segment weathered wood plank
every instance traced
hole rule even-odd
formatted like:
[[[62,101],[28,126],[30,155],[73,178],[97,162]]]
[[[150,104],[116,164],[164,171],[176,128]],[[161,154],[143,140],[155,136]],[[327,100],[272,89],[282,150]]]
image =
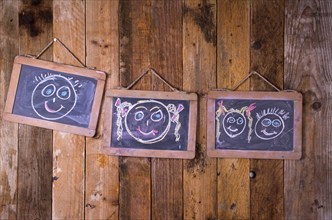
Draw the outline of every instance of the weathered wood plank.
[[[231,89],[248,74],[250,62],[250,50],[249,46],[250,32],[250,1],[220,1],[218,4],[217,21],[218,25],[218,35],[217,78],[218,88],[226,88]],[[218,159],[218,218],[223,219],[249,219],[250,213],[250,190],[249,171],[250,161],[247,159]],[[249,90],[249,83],[244,83],[238,90]]]
[[[34,219],[51,218],[51,196],[50,192],[52,188],[52,161],[52,131],[50,130],[24,125],[19,125],[19,135],[18,139],[19,143],[18,164],[18,219]],[[23,1],[19,1],[19,18],[20,38],[19,40],[20,54],[37,54],[46,45],[52,40],[52,1],[43,2]],[[52,49],[43,55],[42,59],[52,60]]]
[[[30,128],[25,125],[19,125],[19,157],[18,187],[18,219],[34,219],[51,218],[52,198],[51,200],[52,176],[51,177],[52,170],[52,150],[50,146],[52,146],[52,131],[40,128]]]
[[[2,118],[4,108],[9,84],[14,57],[18,54],[19,50],[18,39],[19,39],[18,18],[18,1],[11,1],[1,0],[0,3],[0,76],[0,219],[17,219],[17,185],[18,141],[18,125],[15,123],[5,122]]]
[[[176,159],[152,159],[151,177],[152,185],[152,219],[183,219],[183,215],[182,178],[182,160]]]
[[[150,0],[143,0],[139,1],[131,0],[124,0],[120,2],[119,16],[120,22],[120,82],[122,86],[127,86],[141,74],[147,70],[150,66],[149,46],[150,40],[149,32],[150,34],[151,4]],[[140,80],[132,89],[147,89],[151,88],[151,76],[147,75]]]
[[[284,6],[284,1],[277,0],[271,1],[258,0],[251,2],[251,35],[250,39],[251,43],[251,70],[256,70],[280,88],[283,88],[283,56]],[[252,179],[250,188],[251,200],[251,219],[283,219],[283,160],[251,160],[251,170],[256,171],[256,178]],[[250,82],[250,86],[252,90],[271,90],[270,86],[262,83],[261,79],[253,78]]]
[[[285,184],[284,192],[285,196],[285,219],[332,219],[332,165],[332,81],[331,67],[332,53],[332,41],[331,37],[332,33],[331,25],[332,21],[332,2],[321,0],[317,1],[309,0],[297,2],[286,0],[285,39],[285,89],[295,89],[302,92],[303,96],[303,158],[299,161],[286,161],[284,166]]]
[[[182,2],[177,0],[167,1],[158,1],[152,0],[151,9],[151,24],[149,52],[151,66],[166,80],[173,86],[180,89],[182,88]],[[156,158],[151,160],[151,168],[152,202],[151,206],[152,214],[152,219],[182,219],[183,214],[182,179],[182,160],[176,159],[160,159]],[[170,91],[170,89],[161,82],[157,77],[152,76],[152,84],[153,90],[161,91],[163,90]]]
[[[123,86],[127,86],[150,66],[149,47],[150,38],[151,4],[149,0],[140,1],[130,0],[120,1],[120,9],[119,13],[120,25],[120,81]],[[150,160],[146,158],[135,158],[121,157],[119,160],[120,190],[119,203],[119,219],[151,219],[151,199]],[[133,88],[138,89],[151,89],[151,76],[146,76]]]
[[[119,213],[119,219],[150,219],[150,214],[151,210],[150,205],[151,196],[150,187],[150,164],[148,159],[134,158],[121,157],[119,160],[120,183],[120,190]]]
[[[102,151],[103,144],[102,143],[104,111],[107,110],[102,108],[95,138],[86,138],[86,187],[85,210],[85,219],[118,219],[118,207],[119,181],[118,158],[105,155]],[[118,24],[118,11],[119,1],[88,0],[86,3],[86,48],[87,54],[86,61],[86,65],[95,67],[108,73],[108,77],[105,88],[117,87],[119,83],[111,82],[111,77],[118,78],[119,70],[119,47]]]
[[[53,147],[53,202],[52,219],[84,219],[84,177],[85,155],[85,138],[81,136],[69,134],[62,132],[55,132],[54,130],[53,135],[54,140]],[[75,1],[54,1],[53,8],[54,15],[53,24],[54,35],[58,38],[85,64],[85,2],[77,0]],[[60,44],[54,44],[54,61],[62,63],[70,64],[79,66],[79,64]]]
[[[183,37],[183,82],[183,89],[186,91],[196,92],[200,95],[198,105],[198,116],[196,144],[196,154],[195,159],[184,161],[183,177],[184,181],[184,219],[213,219],[217,218],[217,182],[216,159],[208,158],[206,152],[206,128],[207,100],[205,94],[212,88],[216,88],[216,48],[217,42],[216,29],[216,19],[217,3],[215,0],[203,1],[200,0],[190,1],[185,1],[183,13],[184,18]]]

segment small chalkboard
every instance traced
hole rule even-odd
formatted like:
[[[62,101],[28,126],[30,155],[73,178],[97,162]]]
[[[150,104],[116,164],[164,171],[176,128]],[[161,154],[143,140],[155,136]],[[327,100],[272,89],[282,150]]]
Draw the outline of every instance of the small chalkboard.
[[[301,155],[302,125],[302,94],[295,92],[251,92],[211,91],[208,96],[208,155],[212,157],[251,158],[280,159],[300,159]]]
[[[94,136],[103,93],[106,76],[104,72],[55,63],[21,56],[15,58],[12,74],[4,115],[4,119],[15,122],[67,132],[77,134],[89,136]]]
[[[126,90],[111,90],[106,92],[106,113],[104,129],[104,144],[106,153],[112,155],[144,157],[179,158],[193,158],[195,155],[195,139],[196,127],[197,105],[197,95],[193,93],[189,94],[181,92],[142,91]]]

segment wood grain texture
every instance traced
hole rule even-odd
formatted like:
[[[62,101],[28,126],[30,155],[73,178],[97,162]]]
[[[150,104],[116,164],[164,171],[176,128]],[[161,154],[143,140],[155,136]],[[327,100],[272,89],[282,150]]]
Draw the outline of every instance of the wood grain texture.
[[[86,139],[86,166],[85,170],[86,178],[85,216],[85,219],[118,219],[119,195],[119,183],[118,158],[105,155],[102,151],[102,141],[104,118],[104,113],[107,109],[102,108],[95,137]],[[110,77],[114,77],[118,78],[119,70],[119,47],[118,24],[118,13],[119,1],[88,0],[86,3],[86,49],[87,53],[86,62],[87,66],[93,66],[108,73],[108,79],[106,83],[106,88],[117,86],[115,82],[111,82]]]
[[[19,135],[18,140],[19,144],[18,159],[18,219],[34,219],[51,218],[51,207],[52,201],[50,192],[52,188],[52,131],[47,129],[40,128],[24,125],[19,125]],[[19,1],[19,18],[20,38],[19,40],[20,54],[37,54],[46,45],[52,40],[52,1],[43,2]],[[43,55],[42,59],[52,60],[52,49]]]
[[[131,0],[125,0],[120,2],[119,16],[120,22],[120,84],[125,87],[127,86],[150,67],[150,59],[149,52],[151,15],[151,4],[150,0],[133,1]],[[149,90],[151,87],[151,75],[146,75],[132,89],[144,89]]]
[[[151,8],[151,4],[150,0],[132,1],[126,0],[120,2],[119,16],[120,22],[120,81],[122,86],[127,86],[141,74],[147,70],[150,66],[149,46],[150,40]],[[151,174],[150,159],[144,158],[134,158],[120,157],[119,162],[120,188],[119,207],[119,219],[151,219]],[[143,77],[141,81],[132,89],[143,89],[147,90],[151,89],[151,75]]]
[[[52,147],[52,131],[41,128],[34,127],[29,129],[28,125],[19,125],[19,153],[18,186],[18,219],[34,219],[51,218],[52,198],[51,200],[52,175],[51,177],[52,169]]]
[[[175,87],[199,93],[199,111],[197,135],[197,157],[193,160],[143,159],[124,157],[118,159],[100,153],[101,123],[98,128],[96,137],[86,140],[86,153],[84,137],[54,131],[53,184],[52,191],[52,131],[21,125],[0,120],[0,219],[168,219],[314,219],[332,219],[332,168],[331,164],[332,128],[331,43],[332,2],[328,0],[305,0],[301,1],[283,0],[242,0],[238,1],[198,0],[161,1],[153,0],[92,0],[80,1],[0,0],[0,118],[4,106],[14,56],[19,53],[35,54],[54,37],[58,37],[84,62],[91,66],[95,66],[112,74],[107,83],[108,88],[115,87],[121,84],[125,86],[150,67],[154,68]],[[257,70],[278,86],[301,91],[304,95],[303,118],[303,158],[299,161],[290,161],[266,160],[226,159],[213,159],[206,157],[206,92],[213,88],[231,88],[251,70]],[[57,43],[41,57],[59,62],[80,65]],[[169,90],[158,79],[148,74],[132,89]],[[245,83],[239,90],[272,90],[258,78],[252,78],[251,83]],[[256,178],[249,180],[249,170],[256,171]]]
[[[138,158],[120,157],[119,162],[120,187],[119,214],[119,219],[150,219],[151,206],[150,205],[151,198],[150,165],[149,159],[145,158]]]
[[[182,178],[182,159],[164,159],[152,158],[151,165],[152,196],[152,219],[183,219],[183,215]]]
[[[251,2],[251,34],[250,38],[251,44],[251,63],[250,61],[251,70],[255,70],[260,73],[281,89],[283,86],[283,54],[284,8],[284,1],[277,0],[275,1],[268,1],[259,0]],[[283,219],[284,212],[283,209],[283,160],[251,160],[251,170],[255,171],[257,177],[252,179],[250,189],[250,205],[251,219]],[[259,79],[252,77],[250,83],[251,90],[271,90],[270,86],[265,84]]]
[[[206,152],[206,130],[207,98],[205,95],[210,89],[216,87],[216,16],[217,4],[215,0],[203,1],[197,0],[193,1],[189,0],[184,3],[183,16],[184,23],[183,30],[183,88],[185,91],[196,92],[200,95],[198,105],[198,117],[196,137],[196,157],[192,160],[184,160],[183,179],[184,219],[217,219],[217,182],[216,159],[208,158]]]
[[[285,219],[332,219],[332,154],[332,81],[331,67],[332,42],[331,37],[332,31],[331,27],[332,19],[332,2],[323,0],[315,1],[310,0],[298,2],[286,0],[285,41],[285,89],[297,89],[302,92],[304,104],[303,107],[303,158],[299,161],[287,161],[284,166],[285,184],[284,192],[285,198]]]
[[[217,84],[218,88],[226,88],[231,89],[248,74],[250,62],[250,50],[249,46],[250,32],[250,1],[218,1],[218,7],[217,18],[218,28],[217,75]],[[248,159],[218,159],[218,218],[223,219],[249,219],[250,215],[250,192],[249,169],[250,163]],[[238,90],[249,90],[249,83],[244,83]]]
[[[16,123],[12,123],[2,120],[6,99],[7,92],[8,90],[14,57],[18,54],[19,50],[18,39],[19,39],[18,16],[18,1],[10,1],[2,0],[0,3],[0,76],[0,219],[17,219],[17,180],[18,146],[18,126]]]
[[[150,43],[149,47],[150,65],[169,83],[178,89],[182,89],[182,16],[182,1],[173,0],[169,1],[160,1],[152,0],[151,3]],[[152,194],[151,215],[152,219],[183,219],[182,163],[182,159],[160,159],[156,158],[151,160],[151,190]],[[152,76],[152,90],[161,91],[165,90],[169,91],[171,90],[156,77]]]
[[[61,132],[53,132],[53,190],[52,219],[84,219],[84,190],[85,144],[85,137]],[[85,64],[85,2],[77,0],[78,1],[53,1],[53,25],[54,35],[58,38]],[[79,63],[59,44],[54,44],[54,61],[79,66]]]

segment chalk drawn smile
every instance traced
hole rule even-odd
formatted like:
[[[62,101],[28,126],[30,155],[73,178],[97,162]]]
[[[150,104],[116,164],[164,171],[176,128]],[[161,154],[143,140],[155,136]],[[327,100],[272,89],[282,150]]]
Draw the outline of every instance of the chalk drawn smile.
[[[132,103],[128,101],[122,101],[119,97],[114,104],[117,109],[117,139],[119,142],[122,138],[122,134],[123,126],[124,125],[126,132],[133,138],[139,142],[145,144],[153,144],[157,142],[163,141],[171,129],[171,124],[174,123],[175,124],[174,129],[175,142],[178,142],[180,139],[180,135],[179,131],[181,127],[180,118],[180,112],[185,108],[181,103],[177,106],[174,104],[165,104],[156,100],[139,100]]]
[[[262,132],[262,133],[267,136],[271,136],[277,134],[277,133],[278,132],[274,131],[270,133],[266,131],[266,129],[260,131]]]
[[[246,120],[244,114],[237,112],[234,110],[228,112],[223,119],[222,124],[223,128],[225,132],[229,137],[233,138],[237,136],[242,134],[244,132],[246,124]]]
[[[51,109],[48,105],[48,103],[47,105],[48,101],[45,101],[44,104],[45,109],[49,112],[52,113],[56,113],[60,111],[65,108],[62,104],[59,109],[55,110]]]
[[[260,112],[256,113],[257,121],[255,125],[255,133],[259,139],[266,140],[270,140],[275,138],[282,134],[285,128],[285,122],[283,122],[289,118],[289,113],[282,109],[276,108],[267,108],[269,109],[264,109]]]
[[[250,143],[252,130],[252,119],[251,114],[252,110],[256,108],[255,103],[251,103],[250,105],[239,108],[228,108],[223,104],[223,100],[219,100],[217,104],[219,107],[216,112],[216,139],[218,143],[221,143],[221,134],[225,133],[229,138],[234,138],[240,135],[240,139],[247,138],[248,143]],[[248,123],[248,130],[246,128]],[[246,136],[246,131],[248,132]]]
[[[232,132],[237,132],[239,130],[237,128],[233,129],[232,128],[230,125],[229,127],[227,127],[228,130]]]
[[[159,132],[158,131],[154,129],[149,132],[143,132],[140,127],[141,126],[138,126],[137,131],[138,131],[142,134],[146,136],[153,134],[151,135],[155,136],[157,136],[155,135]]]
[[[71,82],[72,78],[68,78],[64,76],[60,75],[42,75],[42,77],[39,77],[41,81],[38,82],[33,91],[31,97],[31,105],[35,113],[41,118],[48,120],[57,120],[66,116],[73,110],[76,105],[77,99],[77,95],[75,87],[81,85],[78,80]],[[38,79],[36,76],[36,82]]]

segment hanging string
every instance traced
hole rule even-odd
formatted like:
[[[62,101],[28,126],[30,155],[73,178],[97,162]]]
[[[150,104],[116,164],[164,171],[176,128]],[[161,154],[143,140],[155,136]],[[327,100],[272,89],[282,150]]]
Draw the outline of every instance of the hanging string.
[[[38,52],[40,53],[36,55],[35,58],[38,59],[45,51],[49,49],[49,47],[53,45],[53,43],[57,41],[57,39],[55,38],[47,44],[46,47],[45,47],[40,51],[42,52]]]
[[[151,72],[154,75],[170,88],[172,91],[179,92],[179,90],[178,90],[169,83],[159,74],[152,68],[149,69],[143,73],[128,86],[127,85],[126,89],[131,89],[137,82],[141,80],[141,78],[145,76],[147,74]]]
[[[272,87],[279,92],[281,91],[278,87],[271,82],[259,73],[256,71],[252,71],[244,78],[235,86],[231,89],[223,89],[225,88],[219,89],[214,89],[217,91],[234,91],[238,89],[243,83],[249,79],[252,75],[256,75],[260,77],[260,79],[261,79]]]
[[[63,47],[72,55],[74,59],[84,67],[86,67],[86,65],[81,61],[80,60],[64,43],[57,38],[55,38],[45,46],[36,56],[30,55],[26,55],[26,56],[37,59],[46,51],[56,42],[57,42]],[[96,69],[94,68],[90,68],[89,66],[89,69]]]
[[[279,92],[281,91],[280,89],[267,79],[259,73],[255,71],[251,71],[248,75],[235,86],[232,90],[234,91],[239,87],[247,80],[253,75],[257,75],[258,76],[264,81],[272,87]]]

